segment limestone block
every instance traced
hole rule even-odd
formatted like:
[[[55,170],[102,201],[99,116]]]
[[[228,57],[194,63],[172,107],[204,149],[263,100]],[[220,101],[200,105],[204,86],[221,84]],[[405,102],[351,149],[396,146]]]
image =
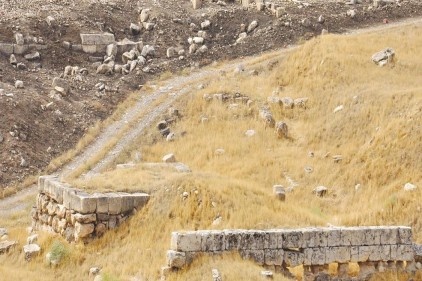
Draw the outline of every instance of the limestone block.
[[[107,45],[111,44],[115,42],[115,38],[113,34],[109,33],[86,34],[80,34],[82,45]]]
[[[255,230],[252,230],[244,232],[241,242],[241,247],[242,249],[253,250],[263,250],[265,242],[268,238],[267,232],[263,231]]]
[[[29,45],[20,45],[14,44],[14,54],[22,55],[29,51]]]
[[[202,6],[202,0],[192,0],[193,9],[200,9]]]
[[[65,218],[66,213],[67,209],[63,206],[65,205],[59,204],[57,206],[57,211],[56,213],[57,215],[60,219]]]
[[[407,227],[401,226],[398,228],[399,238],[399,243],[402,244],[408,244],[406,245],[412,244],[412,231],[410,227]]]
[[[217,252],[225,251],[224,234],[222,231],[218,231],[214,230],[215,231],[201,231],[201,248],[203,252],[214,252],[219,251]]]
[[[328,232],[330,232],[323,228],[306,228],[302,230],[302,235],[303,235],[302,239],[303,243],[302,248],[308,247],[323,247],[327,246]]]
[[[283,245],[283,230],[281,229],[273,229],[275,230],[270,230],[266,231],[268,236],[267,237],[264,242],[264,249],[282,249]]]
[[[106,194],[100,193],[95,193],[91,195],[93,196],[91,197],[95,198],[97,206],[96,210],[97,214],[108,214],[108,198]],[[107,219],[108,221],[108,218]]]
[[[10,55],[14,53],[14,44],[2,43],[0,43],[0,53],[1,53],[5,54]]]
[[[119,196],[121,196],[121,213],[125,213],[133,210],[134,206],[134,199],[132,195],[128,193],[120,192],[119,191]]]
[[[343,246],[342,240],[341,237],[341,228],[333,228],[326,231],[327,235],[327,246]]]
[[[134,193],[129,196],[133,197],[133,206],[136,208],[140,208],[146,205],[148,202],[151,196],[145,193]]]
[[[89,54],[95,54],[97,51],[96,45],[82,45],[81,48],[82,46],[82,51]]]
[[[122,198],[119,194],[115,193],[108,193],[106,194],[108,197],[108,213],[114,215],[120,214],[122,209]]]
[[[243,237],[245,236],[246,231],[242,230],[225,230],[224,233],[224,241],[225,245],[224,249],[227,251],[237,250],[242,249],[246,249],[248,245],[244,245]]]
[[[264,252],[265,261],[265,265],[273,265],[280,266],[283,264],[284,252],[282,249],[265,249]]]
[[[87,223],[96,222],[97,219],[96,214],[84,214],[76,213],[71,216],[74,216],[74,220],[80,223]]]
[[[201,250],[201,235],[194,231],[190,231],[188,232],[173,232],[172,234],[171,245],[171,249],[176,251],[189,252],[200,252]]]
[[[303,263],[306,265],[322,265],[326,264],[326,247],[322,247],[320,248],[305,248],[304,251],[304,258]]]
[[[63,194],[65,189],[70,187],[65,187],[67,186],[58,181],[49,181],[49,193],[52,198],[57,202],[60,204],[63,203]]]
[[[343,246],[351,245],[353,246],[357,246],[362,245],[362,241],[366,240],[365,239],[365,230],[364,228],[356,227],[349,227],[347,228],[342,228],[341,231],[341,238]]]
[[[304,263],[304,253],[300,251],[290,250],[284,250],[284,255],[283,259],[287,266],[292,267],[294,267],[300,265]]]
[[[283,246],[284,249],[289,248],[302,248],[306,245],[305,244],[303,240],[303,232],[299,229],[295,229],[297,230],[284,230],[282,234]]]
[[[96,213],[96,198],[95,198],[84,192],[77,192],[75,197],[79,198],[78,199],[72,200],[72,204],[71,206],[73,210],[82,214]]]
[[[402,261],[410,261],[414,260],[415,254],[415,252],[412,246],[413,245],[406,245],[400,244],[398,245],[391,245],[390,254],[391,252],[391,260]]]
[[[351,255],[351,247],[347,246],[339,246],[337,247],[327,247],[326,250],[326,259],[325,261],[327,264],[335,262],[340,263],[346,263],[350,261]]]
[[[387,245],[385,244],[393,245],[398,243],[398,228],[396,227],[385,227],[382,231],[381,233],[380,242],[381,245]]]
[[[182,268],[186,263],[186,257],[184,252],[179,252],[171,250],[170,250],[168,251],[167,252],[167,257],[166,255],[167,261],[167,265],[172,268]]]
[[[359,249],[359,255],[358,260],[359,262],[372,261],[387,261],[391,259],[390,249],[390,245],[381,245],[377,246],[373,245],[375,246],[360,246]]]
[[[360,244],[367,245],[380,245],[381,234],[382,232],[382,228],[378,227],[367,227],[365,230],[365,237],[363,243]]]
[[[242,249],[244,250],[240,250],[240,254],[243,259],[249,259],[254,261],[259,265],[264,265],[265,263],[265,255],[264,250],[256,250]]]
[[[84,224],[77,222],[75,224],[75,237],[76,239],[80,238],[84,238],[88,236],[92,233],[94,232],[95,228],[94,224],[90,223],[91,224]]]

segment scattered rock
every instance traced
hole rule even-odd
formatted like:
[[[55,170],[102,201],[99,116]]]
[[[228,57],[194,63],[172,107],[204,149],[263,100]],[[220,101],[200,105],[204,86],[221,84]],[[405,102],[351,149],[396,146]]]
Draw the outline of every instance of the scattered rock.
[[[55,18],[51,16],[47,16],[46,21],[49,26],[54,26],[56,21]]]
[[[288,138],[288,127],[286,123],[282,121],[280,121],[275,124],[275,131],[277,135],[278,138]]]
[[[16,44],[19,45],[24,45],[25,41],[24,43],[24,38],[22,34],[20,33],[16,33],[15,36]]]
[[[60,259],[59,257],[55,258],[54,258],[52,253],[50,252],[49,251],[46,255],[45,260],[46,258],[46,263],[49,265],[56,266],[60,263]]]
[[[316,187],[313,191],[313,193],[320,197],[324,197],[327,193],[328,192],[328,188],[324,186],[320,186]]]
[[[90,223],[88,224],[84,224],[77,222],[75,222],[75,236],[76,240],[80,238],[84,238],[89,236],[90,234],[94,232],[95,229],[94,224]]]
[[[41,250],[40,246],[36,244],[28,244],[23,247],[23,250],[25,254],[25,260],[29,261],[32,257],[38,255]]]
[[[281,201],[285,201],[285,190],[284,186],[280,185],[274,185],[273,188],[273,193],[275,194],[276,198],[280,200]]]
[[[20,89],[24,88],[24,84],[23,81],[19,80],[16,80],[15,83],[15,88]]]
[[[307,18],[303,19],[301,22],[302,26],[307,27],[307,28],[312,26],[312,22]]]
[[[309,166],[305,166],[304,169],[305,172],[309,174],[313,172],[313,167]]]
[[[141,30],[141,28],[137,25],[133,23],[131,23],[130,26],[130,31],[132,35],[139,35]]]
[[[176,162],[176,159],[174,154],[168,154],[164,156],[162,160],[163,162],[168,163],[172,163]]]
[[[10,64],[15,65],[18,63],[18,62],[14,54],[11,54],[9,60]]]
[[[28,54],[24,56],[25,59],[29,61],[31,61],[40,59],[40,53],[38,52],[34,52],[29,54]]]
[[[246,131],[245,134],[247,137],[251,137],[255,135],[256,133],[256,131],[251,129],[250,129]]]
[[[321,14],[318,18],[318,23],[323,24],[325,21],[325,19]]]
[[[149,9],[143,9],[140,14],[139,19],[141,23],[147,22],[150,16],[150,14],[151,10]]]
[[[186,257],[184,252],[179,252],[171,250],[170,250],[168,251],[167,252],[167,265],[170,267],[178,268],[182,268],[186,263]]]
[[[99,267],[91,267],[89,270],[89,276],[95,276],[99,274],[101,270]]]
[[[212,269],[212,275],[213,281],[222,281],[222,278],[220,272],[219,273],[218,269]]]
[[[378,65],[381,66],[383,66],[390,62],[392,62],[394,58],[395,54],[395,53],[394,49],[390,48],[386,48],[386,49],[376,53],[371,57],[373,62]]]
[[[403,188],[405,191],[411,191],[417,189],[417,186],[411,183],[406,183]]]
[[[249,25],[247,29],[247,33],[250,33],[256,29],[258,25],[258,23],[255,19],[254,21],[252,21]]]
[[[211,23],[209,20],[205,20],[205,21],[201,23],[201,28],[204,29],[208,29],[210,27]]]
[[[342,155],[335,155],[331,157],[333,158],[331,159],[333,159],[335,163],[337,163],[341,162],[343,158]]]
[[[356,14],[356,11],[354,9],[350,9],[352,10],[348,10],[346,13],[348,17],[349,16],[351,18],[355,18]]]
[[[272,279],[273,277],[273,272],[271,271],[261,271],[261,276],[266,279]]]
[[[333,113],[336,113],[343,110],[344,108],[344,106],[342,105],[340,105],[336,107],[333,111]]]
[[[0,241],[0,254],[2,254],[6,253],[13,247],[18,243],[15,241]]]
[[[167,143],[168,142],[171,142],[175,140],[176,137],[174,133],[173,134],[172,132],[168,134],[166,138]]]
[[[27,244],[35,244],[38,240],[38,234],[34,234],[32,235],[27,238]]]

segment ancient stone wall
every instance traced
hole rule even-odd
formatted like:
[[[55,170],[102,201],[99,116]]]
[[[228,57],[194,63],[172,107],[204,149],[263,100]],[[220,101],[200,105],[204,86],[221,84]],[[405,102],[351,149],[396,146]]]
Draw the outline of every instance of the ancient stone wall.
[[[38,192],[36,204],[31,213],[33,220],[33,228],[40,230],[44,230],[59,233],[65,237],[68,241],[87,241],[95,237],[103,235],[107,230],[115,228],[123,222],[132,214],[144,206],[149,201],[149,195],[144,193],[132,193],[134,194],[120,192],[110,193],[100,193],[88,194],[82,190],[76,189],[65,183],[60,182],[57,177],[51,176],[40,176],[38,184]]]
[[[248,230],[198,231],[180,232],[173,232],[171,239],[171,249],[167,253],[168,269],[178,269],[190,263],[196,255],[204,253],[213,254],[236,251],[244,258],[252,259],[260,265],[271,266],[279,266],[283,270],[300,265],[304,265],[305,275],[311,280],[315,280],[307,275],[328,267],[328,264],[339,263],[339,270],[344,272],[344,266],[351,262],[360,264],[361,273],[370,272],[369,268],[375,269],[381,267],[388,268],[403,266],[405,261],[410,267],[415,259],[415,251],[412,244],[412,228],[399,226],[377,227],[312,228],[294,229]]]

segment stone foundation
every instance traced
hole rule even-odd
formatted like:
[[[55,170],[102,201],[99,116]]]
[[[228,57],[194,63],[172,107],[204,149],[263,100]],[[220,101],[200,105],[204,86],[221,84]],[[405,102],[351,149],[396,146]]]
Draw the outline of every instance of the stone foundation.
[[[82,241],[87,242],[93,238],[102,236],[108,230],[116,228],[135,212],[144,206],[149,201],[149,195],[144,193],[136,193],[132,194],[120,192],[112,193],[99,193],[89,194],[81,190],[73,188],[67,184],[60,182],[56,177],[50,176],[43,176],[39,178],[37,199],[36,204],[31,213],[33,221],[33,227],[38,230],[43,230],[61,234],[69,241]]]
[[[238,251],[244,259],[251,259],[261,265],[281,267],[286,272],[288,267],[304,266],[304,280],[318,280],[318,276],[326,275],[328,271],[328,264],[338,263],[338,277],[343,278],[348,278],[348,263],[358,263],[360,269],[359,280],[364,280],[375,272],[395,267],[403,268],[404,263],[412,265],[416,256],[412,239],[412,228],[399,226],[386,227],[355,227],[333,228],[272,229],[268,230],[231,230],[215,231],[211,230],[178,232],[173,232],[171,239],[171,249],[167,254],[168,267],[172,269],[179,269],[190,263],[199,254],[220,254],[226,252]]]

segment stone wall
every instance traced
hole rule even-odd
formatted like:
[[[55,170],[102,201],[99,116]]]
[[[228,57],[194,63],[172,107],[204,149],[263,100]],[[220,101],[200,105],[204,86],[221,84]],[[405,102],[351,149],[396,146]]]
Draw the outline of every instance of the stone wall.
[[[368,272],[367,268],[403,266],[405,261],[409,266],[415,261],[415,252],[412,242],[412,228],[399,226],[384,227],[358,227],[324,228],[284,229],[260,230],[238,230],[173,232],[171,239],[171,249],[167,253],[168,269],[178,269],[190,263],[196,255],[205,253],[214,254],[236,251],[244,258],[251,259],[261,265],[270,266],[279,266],[283,270],[300,265],[304,266],[305,272],[313,273],[319,269],[328,268],[328,264],[339,263],[339,270],[350,262],[359,263],[362,273]],[[308,276],[310,280],[314,280]]]
[[[46,45],[38,44],[23,44],[3,43],[0,42],[0,53],[4,54],[9,55],[13,54],[22,55],[28,52],[36,50],[38,51],[46,49],[47,47]]]
[[[149,201],[149,195],[144,193],[125,193],[121,192],[109,193],[100,193],[88,194],[82,190],[76,189],[65,183],[60,182],[57,177],[51,176],[40,176],[38,184],[38,193],[35,206],[31,213],[33,220],[33,228],[40,230],[44,230],[59,233],[65,237],[68,241],[77,241],[81,240],[86,242],[95,237],[102,236],[107,230],[115,228],[127,219],[132,214],[144,206]]]

